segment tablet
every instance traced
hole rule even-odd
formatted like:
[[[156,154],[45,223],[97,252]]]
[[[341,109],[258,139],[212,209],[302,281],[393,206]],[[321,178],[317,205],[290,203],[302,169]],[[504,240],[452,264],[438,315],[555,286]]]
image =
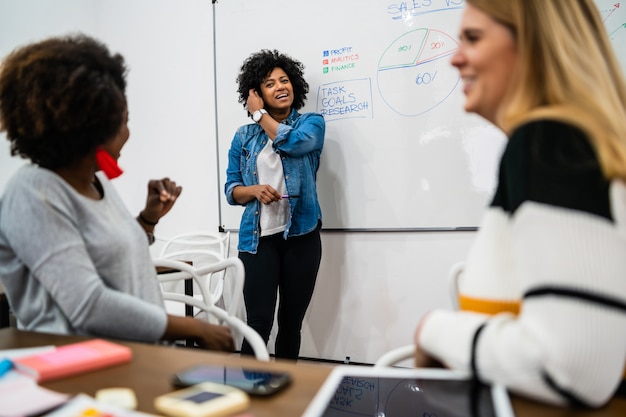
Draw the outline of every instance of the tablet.
[[[357,416],[412,417],[418,416],[475,417],[515,417],[506,389],[500,385],[488,386],[474,382],[468,374],[445,369],[380,368],[360,366],[342,366],[335,367],[304,413],[302,417],[353,417]]]

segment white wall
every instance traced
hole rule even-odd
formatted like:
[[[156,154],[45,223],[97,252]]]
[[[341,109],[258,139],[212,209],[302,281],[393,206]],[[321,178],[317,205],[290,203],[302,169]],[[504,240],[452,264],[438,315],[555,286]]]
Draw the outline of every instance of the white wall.
[[[50,35],[57,35],[79,30],[100,38],[113,50],[123,54],[130,68],[128,83],[131,137],[119,162],[125,172],[115,183],[132,212],[138,212],[144,204],[146,182],[150,178],[169,176],[184,186],[184,192],[173,211],[159,223],[158,232],[165,236],[200,229],[216,231],[219,224],[213,71],[212,6],[210,0],[54,0],[0,0],[0,57],[17,46]],[[412,342],[415,327],[421,315],[433,308],[450,306],[446,273],[452,264],[464,258],[474,234],[469,232],[378,233],[323,233],[323,258],[317,286],[303,331],[302,356],[342,361],[348,355],[353,362],[372,363],[387,350]],[[0,139],[0,192],[21,161],[9,157],[8,143],[2,135]]]
[[[52,33],[72,31],[81,28],[88,33],[92,31],[94,26],[93,12],[87,3],[80,0],[66,0],[61,11],[56,3],[44,1],[28,1],[0,0],[0,60],[15,47],[20,44],[40,39]],[[9,142],[5,140],[5,135],[0,133],[0,194],[3,190],[6,181],[17,168],[23,164],[23,160],[9,157]]]

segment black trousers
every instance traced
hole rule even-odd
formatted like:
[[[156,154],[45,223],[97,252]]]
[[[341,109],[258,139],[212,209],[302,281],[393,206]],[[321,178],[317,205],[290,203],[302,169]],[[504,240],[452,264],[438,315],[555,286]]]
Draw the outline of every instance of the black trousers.
[[[301,331],[302,323],[313,293],[321,259],[320,224],[314,231],[305,235],[283,239],[282,233],[260,238],[256,254],[240,252],[239,256],[245,267],[244,297],[246,308],[248,325],[257,331],[267,344],[273,324],[278,293],[279,303],[277,316],[278,330],[275,345],[275,358],[298,359],[301,342]],[[253,350],[245,339],[241,350],[242,354],[253,355]]]

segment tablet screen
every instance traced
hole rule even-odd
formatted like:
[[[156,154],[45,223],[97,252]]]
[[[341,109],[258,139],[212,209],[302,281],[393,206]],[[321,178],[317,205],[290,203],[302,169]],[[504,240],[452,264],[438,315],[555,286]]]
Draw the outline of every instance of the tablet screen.
[[[506,390],[496,391],[491,387],[451,374],[447,376],[443,373],[434,377],[422,375],[418,372],[401,372],[372,370],[365,372],[353,372],[343,369],[328,379],[310,406],[304,416],[327,417],[352,417],[359,416],[392,417],[498,417],[509,414],[498,412],[498,403],[502,403],[502,393],[507,401]],[[494,394],[498,394],[497,402]]]
[[[183,400],[189,401],[200,404],[204,403],[216,398],[223,396],[223,394],[204,391],[197,393],[195,393],[187,397],[180,399]]]
[[[276,371],[272,372],[231,366],[205,365],[197,365],[176,373],[172,379],[173,386],[184,387],[189,386],[204,382],[213,382],[233,386],[241,389],[251,394],[265,395],[269,395],[279,391],[290,383],[291,379],[289,373]]]
[[[490,417],[495,417],[490,388],[483,385],[479,385],[467,380],[446,380],[361,377],[346,376],[342,380],[322,416],[326,417],[371,416],[397,417],[414,416],[426,417],[430,416],[467,417],[471,416]]]

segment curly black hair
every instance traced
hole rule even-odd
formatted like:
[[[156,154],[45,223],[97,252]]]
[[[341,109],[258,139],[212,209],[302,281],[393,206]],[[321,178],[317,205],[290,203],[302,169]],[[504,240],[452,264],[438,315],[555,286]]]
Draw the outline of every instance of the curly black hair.
[[[18,48],[8,55],[0,68],[0,129],[6,131],[8,139],[11,143],[11,154],[29,159],[35,164],[50,169],[64,167],[77,161],[111,139],[118,133],[123,121],[123,114],[126,107],[125,91],[127,70],[122,56],[118,54],[112,55],[106,46],[97,40],[82,34],[76,34],[63,37],[54,37]]]
[[[238,100],[245,108],[250,89],[255,89],[261,92],[261,85],[264,79],[276,68],[281,68],[288,76],[293,87],[294,100],[292,106],[294,109],[298,110],[304,106],[309,87],[303,76],[304,65],[300,62],[276,50],[264,49],[251,55],[244,61],[237,79],[239,96]]]

